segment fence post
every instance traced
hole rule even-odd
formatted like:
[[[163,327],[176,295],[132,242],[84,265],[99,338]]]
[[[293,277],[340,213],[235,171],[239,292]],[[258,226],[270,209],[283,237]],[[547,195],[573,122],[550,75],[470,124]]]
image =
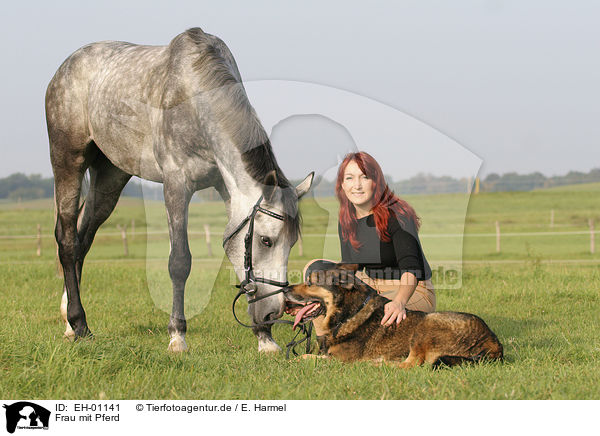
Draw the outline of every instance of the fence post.
[[[553,228],[554,226],[554,216],[555,212],[553,208],[551,211],[550,226],[550,228]]]
[[[38,257],[41,256],[42,252],[42,244],[41,229],[41,225],[39,224],[37,224],[37,251],[36,253]]]
[[[594,223],[594,219],[590,218],[589,220],[590,234],[590,250],[591,254],[595,254],[595,242]]]
[[[496,252],[499,253],[500,253],[500,237],[501,235],[500,230],[500,226],[499,221],[497,221],[495,222],[496,230]]]
[[[211,257],[213,256],[211,244],[210,232],[210,228],[209,224],[205,224],[204,226],[206,242],[207,246],[208,256]]]
[[[124,255],[124,256],[128,256],[128,247],[126,231],[126,225],[122,226],[118,224],[117,223],[117,228],[120,230],[123,243]]]

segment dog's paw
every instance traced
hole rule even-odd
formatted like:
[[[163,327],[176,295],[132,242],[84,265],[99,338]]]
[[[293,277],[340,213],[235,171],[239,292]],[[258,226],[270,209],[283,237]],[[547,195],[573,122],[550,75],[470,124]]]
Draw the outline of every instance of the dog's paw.
[[[385,360],[383,357],[382,357],[371,360],[374,366],[379,367],[380,367],[387,362]]]
[[[320,359],[327,359],[330,357],[326,355],[308,354],[304,354],[299,356],[294,360],[306,360],[313,359],[311,360]]]

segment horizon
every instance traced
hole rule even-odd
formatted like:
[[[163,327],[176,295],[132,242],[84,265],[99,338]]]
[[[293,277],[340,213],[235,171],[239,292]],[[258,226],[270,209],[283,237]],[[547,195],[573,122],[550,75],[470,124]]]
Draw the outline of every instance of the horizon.
[[[594,167],[587,171],[569,170],[562,174],[555,174],[549,175],[539,171],[534,171],[526,173],[521,173],[514,171],[510,171],[503,173],[490,173],[483,176],[476,176],[482,181],[491,175],[494,174],[501,176],[501,177],[510,174],[515,174],[519,176],[525,176],[529,175],[540,174],[547,178],[564,177],[572,173],[588,174],[594,171],[600,170],[600,164],[598,167]],[[430,173],[418,173],[406,179],[397,179],[391,174],[384,174],[386,177],[391,176],[394,183],[403,181],[422,176],[427,177],[441,178],[448,177],[457,180],[468,179],[470,176],[451,176],[446,174],[438,175]],[[21,171],[16,171],[5,176],[0,176],[0,180],[19,174],[22,174],[28,177],[36,176],[40,176],[45,179],[54,178],[53,174],[45,175],[41,173],[28,173]],[[148,181],[140,178],[136,176],[132,176],[132,180],[139,180],[140,182],[152,184],[159,184],[159,183]],[[305,177],[300,177],[298,178],[291,178],[289,180],[300,181]],[[324,176],[321,177],[331,182],[335,180],[335,178],[330,179]],[[319,175],[315,174],[315,178]]]

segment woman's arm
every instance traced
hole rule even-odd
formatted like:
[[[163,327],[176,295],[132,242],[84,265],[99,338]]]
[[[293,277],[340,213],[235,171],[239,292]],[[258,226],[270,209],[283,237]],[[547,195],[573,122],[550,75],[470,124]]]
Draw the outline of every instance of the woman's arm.
[[[418,281],[423,279],[424,275],[424,271],[421,251],[418,242],[415,237],[405,230],[398,224],[392,222],[392,240],[398,268],[403,271],[401,277],[398,291],[392,300],[384,306],[385,313],[380,324],[387,326],[392,325],[395,321],[398,325],[406,316],[405,307],[417,287]]]
[[[406,313],[405,308],[408,301],[413,294],[417,286],[418,281],[415,275],[409,272],[406,272],[402,274],[400,281],[399,290],[394,298],[384,306],[384,317],[382,318],[381,325],[388,326],[392,325],[395,321],[398,325],[402,320],[406,318]]]

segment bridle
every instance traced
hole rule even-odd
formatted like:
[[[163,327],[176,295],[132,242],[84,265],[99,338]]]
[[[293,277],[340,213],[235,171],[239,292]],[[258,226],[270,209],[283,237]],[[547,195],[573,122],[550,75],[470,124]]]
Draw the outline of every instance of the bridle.
[[[256,283],[258,282],[280,287],[284,288],[289,285],[289,281],[280,282],[260,277],[255,277],[253,270],[252,259],[252,250],[254,227],[254,223],[256,215],[259,211],[273,218],[283,221],[284,216],[271,211],[260,206],[264,196],[261,195],[249,214],[223,241],[223,246],[242,230],[245,225],[249,223],[247,232],[244,239],[245,250],[244,259],[244,265],[245,279],[237,287],[244,290],[247,295],[252,295],[257,291]],[[276,291],[254,299],[248,302],[252,303],[276,294],[282,292],[281,289]]]
[[[240,321],[235,312],[235,304],[243,293],[248,297],[252,297],[257,291],[257,287],[256,283],[263,283],[279,287],[280,288],[261,296],[248,299],[248,304],[253,304],[259,301],[277,294],[287,292],[289,281],[281,282],[254,275],[252,260],[252,250],[254,231],[254,223],[257,213],[261,212],[273,218],[283,221],[284,216],[264,208],[260,206],[264,196],[261,195],[249,214],[228,236],[223,239],[223,247],[248,224],[248,229],[244,239],[245,252],[244,257],[244,269],[245,277],[240,284],[235,287],[240,289],[233,301],[232,308],[233,315],[236,321],[242,326],[248,328],[254,328],[266,325],[271,325],[277,323],[281,323],[293,325],[292,321],[276,319],[262,322],[258,324],[250,325],[245,324]],[[289,357],[290,349],[296,354],[294,347],[302,342],[307,341],[307,354],[310,350],[310,339],[312,328],[312,324],[308,327],[301,323],[300,330],[296,336],[287,346],[287,357]],[[299,341],[294,340],[301,333],[305,333],[305,338]]]

